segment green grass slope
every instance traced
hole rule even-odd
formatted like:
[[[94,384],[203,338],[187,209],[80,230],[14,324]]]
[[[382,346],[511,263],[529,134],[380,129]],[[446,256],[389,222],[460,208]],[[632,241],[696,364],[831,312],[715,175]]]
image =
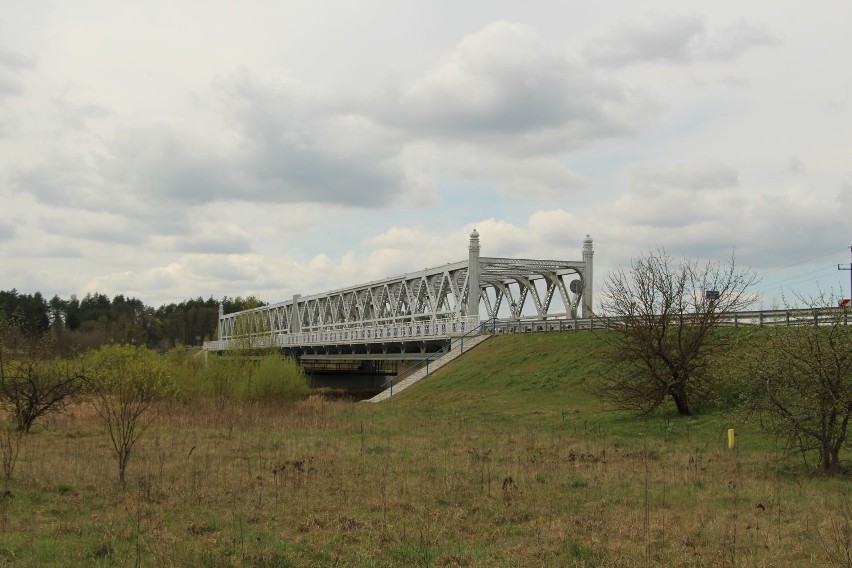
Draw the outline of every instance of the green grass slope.
[[[614,442],[634,440],[639,434],[674,442],[699,438],[713,445],[724,446],[728,428],[735,428],[742,448],[746,451],[763,451],[775,448],[776,444],[760,432],[759,428],[725,412],[706,410],[693,417],[679,417],[672,404],[649,416],[612,411],[590,392],[590,386],[608,369],[603,354],[607,347],[600,333],[578,332],[547,333],[495,336],[383,404],[397,411],[465,415],[468,419],[494,422],[520,429],[529,428],[564,429],[568,423],[575,430],[613,437]]]
[[[439,404],[516,415],[523,415],[561,412],[569,407],[588,407],[597,405],[586,389],[592,374],[603,370],[600,355],[604,347],[599,337],[589,333],[550,333],[501,336],[492,338],[405,391],[390,403],[403,407],[425,404]]]

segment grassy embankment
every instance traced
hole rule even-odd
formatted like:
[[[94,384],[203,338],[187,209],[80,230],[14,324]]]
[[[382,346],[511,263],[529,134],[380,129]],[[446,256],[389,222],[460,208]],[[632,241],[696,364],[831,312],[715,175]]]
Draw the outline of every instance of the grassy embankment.
[[[594,334],[568,333],[495,338],[388,403],[377,405],[311,399],[290,407],[231,402],[220,413],[212,400],[166,404],[131,461],[126,488],[119,488],[104,429],[84,405],[27,435],[14,478],[0,498],[0,565],[39,566],[799,566],[848,565],[852,539],[848,480],[826,480],[799,470],[795,460],[779,460],[771,443],[751,425],[735,424],[719,413],[684,419],[672,416],[630,417],[604,411],[584,387],[602,367],[595,355],[601,346]],[[736,453],[726,450],[725,430],[736,426],[740,445]]]

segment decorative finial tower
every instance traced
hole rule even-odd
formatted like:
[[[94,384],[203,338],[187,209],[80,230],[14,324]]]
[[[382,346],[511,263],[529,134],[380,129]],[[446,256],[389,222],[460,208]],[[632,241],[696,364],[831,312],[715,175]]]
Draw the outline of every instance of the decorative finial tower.
[[[224,307],[221,301],[218,306],[218,318],[217,335],[217,339],[219,340],[223,339],[224,325]]]
[[[481,287],[480,278],[480,254],[479,233],[475,229],[470,233],[469,252],[468,283],[468,300],[467,304],[466,315],[479,317],[480,291]]]
[[[583,260],[584,264],[582,298],[582,318],[588,318],[593,316],[593,255],[594,255],[592,238],[587,234],[583,242]]]

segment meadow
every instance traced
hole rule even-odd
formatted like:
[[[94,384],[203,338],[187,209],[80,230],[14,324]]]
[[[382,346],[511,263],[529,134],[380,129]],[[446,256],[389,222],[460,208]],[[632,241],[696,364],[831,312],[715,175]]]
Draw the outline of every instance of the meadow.
[[[646,417],[606,411],[586,388],[602,368],[599,339],[591,333],[552,333],[494,338],[400,395],[382,404],[324,399],[320,394],[290,405],[198,398],[159,403],[157,419],[134,451],[124,487],[117,483],[117,470],[103,425],[83,401],[37,426],[25,437],[13,477],[0,491],[0,566],[490,566],[852,566],[852,504],[848,477],[825,478],[804,467],[796,456],[784,456],[754,423],[709,408],[697,417],[681,418],[670,409]],[[727,428],[737,429],[737,448],[727,448]]]

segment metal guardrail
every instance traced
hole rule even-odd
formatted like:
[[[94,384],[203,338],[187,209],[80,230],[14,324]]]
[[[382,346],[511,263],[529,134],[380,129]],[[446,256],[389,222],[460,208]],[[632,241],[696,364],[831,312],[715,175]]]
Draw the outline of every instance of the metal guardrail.
[[[760,326],[769,325],[778,326],[827,325],[835,322],[849,325],[850,319],[849,308],[844,308],[828,307],[824,308],[817,308],[782,310],[770,310],[739,312],[733,312],[721,321],[722,325],[737,327],[741,325],[755,325]],[[842,321],[838,321],[839,316]]]
[[[828,325],[836,322],[849,326],[852,316],[848,308],[827,307],[814,309],[764,310],[732,312],[719,320],[719,325],[729,327],[752,326],[785,326]],[[517,320],[513,321],[499,320],[487,324],[494,334],[515,333],[530,333],[556,331],[570,331],[616,329],[621,318],[595,317],[582,319]]]

